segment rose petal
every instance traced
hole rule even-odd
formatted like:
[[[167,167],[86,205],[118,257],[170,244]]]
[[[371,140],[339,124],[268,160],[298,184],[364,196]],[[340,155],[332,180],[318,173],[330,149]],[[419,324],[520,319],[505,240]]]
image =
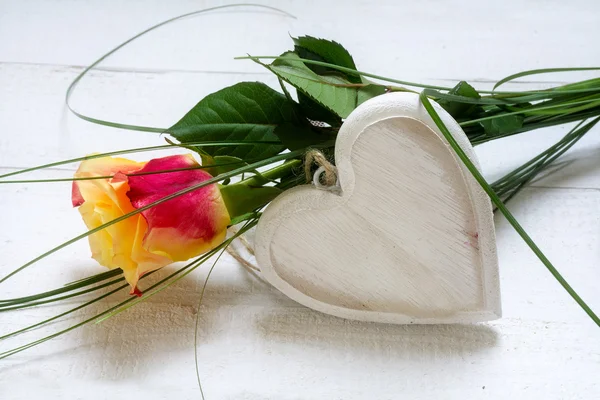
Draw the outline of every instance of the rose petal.
[[[223,241],[230,218],[217,185],[212,184],[167,201],[142,212],[148,224],[148,232],[144,239],[144,247],[153,253],[165,255],[176,261],[182,261],[203,253],[213,248]],[[134,208],[140,208],[174,193],[213,178],[210,174],[200,169],[190,169],[183,171],[133,176],[129,176],[129,190],[127,194]],[[194,167],[199,165],[190,154],[166,157],[149,161],[138,173],[142,173]]]
[[[126,174],[134,172],[142,168],[145,164],[122,158],[104,157],[82,161],[73,177],[77,178],[85,178],[103,176],[112,176],[119,172]],[[109,181],[105,179],[93,179],[91,180],[81,180],[73,181],[72,188],[72,201],[73,207],[77,207],[83,204],[86,199],[96,199],[104,193]]]
[[[82,195],[79,189],[79,187],[77,181],[73,181],[72,186],[72,205],[73,207],[77,207],[83,204],[85,200]]]

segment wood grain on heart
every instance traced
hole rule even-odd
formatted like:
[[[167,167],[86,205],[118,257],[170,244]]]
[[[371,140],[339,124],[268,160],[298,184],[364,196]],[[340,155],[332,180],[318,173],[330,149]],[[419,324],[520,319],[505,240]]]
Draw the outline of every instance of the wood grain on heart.
[[[493,216],[489,199],[454,153],[421,104],[417,94],[394,93],[377,97],[358,107],[342,125],[336,143],[335,156],[340,188],[336,191],[324,190],[311,185],[301,186],[285,192],[268,206],[258,225],[256,240],[256,254],[263,276],[282,292],[305,306],[340,317],[360,320],[395,323],[446,323],[483,321],[498,318],[501,314],[498,271]],[[438,105],[434,104],[445,124],[473,162],[478,165],[473,149],[459,125]]]

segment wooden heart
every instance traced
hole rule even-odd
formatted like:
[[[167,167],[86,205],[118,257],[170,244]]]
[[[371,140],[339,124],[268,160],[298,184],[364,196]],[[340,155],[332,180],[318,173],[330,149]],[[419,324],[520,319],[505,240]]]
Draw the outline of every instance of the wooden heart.
[[[338,191],[323,190],[311,185],[304,185],[285,192],[270,204],[261,218],[256,233],[256,257],[265,278],[287,296],[308,307],[343,318],[392,323],[450,323],[484,321],[499,318],[501,314],[498,270],[492,209],[489,199],[453,151],[420,102],[418,95],[410,93],[394,93],[377,97],[358,107],[342,125],[336,142],[335,155],[340,187]],[[433,104],[446,126],[473,162],[479,164],[466,136],[455,120],[440,107]]]

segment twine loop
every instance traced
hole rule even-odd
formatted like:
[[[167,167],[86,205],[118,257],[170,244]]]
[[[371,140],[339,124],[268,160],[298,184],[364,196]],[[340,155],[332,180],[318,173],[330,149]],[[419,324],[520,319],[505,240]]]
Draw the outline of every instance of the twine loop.
[[[318,150],[312,149],[307,152],[305,158],[305,173],[307,182],[311,182],[318,188],[327,190],[336,189],[339,185],[336,166],[329,162],[323,153]],[[314,174],[311,172],[313,164],[317,165],[318,167]]]

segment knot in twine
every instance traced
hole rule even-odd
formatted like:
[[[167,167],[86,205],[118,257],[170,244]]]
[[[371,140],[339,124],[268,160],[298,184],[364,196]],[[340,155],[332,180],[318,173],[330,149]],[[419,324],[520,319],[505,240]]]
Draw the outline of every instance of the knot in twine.
[[[307,182],[313,182],[318,188],[327,188],[336,187],[338,182],[337,175],[337,168],[332,163],[328,161],[324,154],[320,150],[311,149],[306,153],[305,160],[305,173]],[[311,173],[312,165],[315,164],[319,167],[314,174]]]

